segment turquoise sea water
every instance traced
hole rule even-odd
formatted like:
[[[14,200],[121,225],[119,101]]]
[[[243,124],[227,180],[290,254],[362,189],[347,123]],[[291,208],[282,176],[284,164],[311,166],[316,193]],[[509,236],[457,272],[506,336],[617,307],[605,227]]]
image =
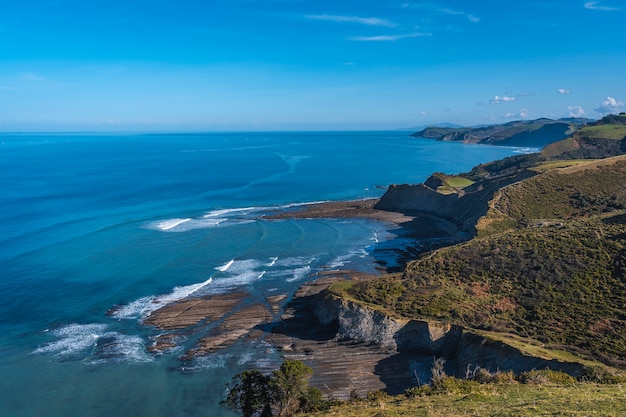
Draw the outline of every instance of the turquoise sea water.
[[[237,371],[254,366],[270,367],[279,362],[278,354],[262,341],[240,345],[194,361],[181,362],[182,349],[155,357],[145,349],[157,332],[140,324],[142,317],[154,309],[187,295],[222,293],[243,287],[260,300],[272,294],[292,292],[316,272],[337,268],[375,272],[374,263],[394,240],[394,228],[390,224],[356,219],[259,221],[258,216],[267,210],[308,202],[379,197],[389,183],[415,183],[424,181],[432,172],[462,173],[477,164],[512,155],[517,149],[445,143],[407,137],[406,132],[252,133],[144,135],[0,134],[0,411],[7,416],[229,416],[234,414],[218,406],[226,383]],[[105,314],[114,307],[116,314]]]

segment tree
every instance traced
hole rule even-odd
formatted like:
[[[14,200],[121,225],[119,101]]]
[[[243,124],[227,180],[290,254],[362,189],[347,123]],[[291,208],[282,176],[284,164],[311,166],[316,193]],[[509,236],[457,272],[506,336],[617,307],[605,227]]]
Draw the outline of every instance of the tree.
[[[270,408],[269,378],[257,370],[248,370],[235,375],[228,386],[229,390],[225,400],[220,403],[232,409],[241,411],[244,417],[252,417],[260,412],[271,417],[271,410],[269,414],[266,413]]]
[[[290,415],[299,410],[303,399],[307,396],[309,389],[309,380],[312,375],[312,369],[308,367],[301,362],[296,360],[286,360],[279,369],[273,372],[270,381],[270,389],[273,404],[277,407],[277,415],[280,416]]]
[[[244,371],[234,376],[228,387],[228,393],[225,399],[220,403],[231,409],[241,411],[244,417],[256,417],[289,416],[299,411],[310,411],[322,409],[326,404],[320,389],[309,387],[309,380],[313,372],[311,368],[296,360],[286,360],[280,367],[267,376],[257,370]]]

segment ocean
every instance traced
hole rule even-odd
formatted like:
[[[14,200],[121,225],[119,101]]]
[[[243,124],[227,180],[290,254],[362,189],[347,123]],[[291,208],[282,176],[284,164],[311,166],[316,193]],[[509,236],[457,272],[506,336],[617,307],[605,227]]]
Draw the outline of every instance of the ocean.
[[[277,293],[292,293],[318,272],[340,268],[375,273],[377,260],[394,265],[393,252],[380,250],[404,244],[392,224],[362,219],[262,220],[263,213],[311,202],[363,199],[381,196],[389,183],[421,183],[433,172],[460,173],[478,164],[509,156],[521,150],[513,148],[447,143],[409,137],[406,131],[385,132],[316,132],[169,134],[0,134],[0,415],[16,417],[123,416],[237,416],[219,405],[227,383],[236,372],[253,367],[270,368],[280,362],[279,353],[263,342],[244,343],[192,361],[181,361],[181,349],[154,356],[145,349],[159,332],[142,324],[142,318],[155,309],[189,295],[218,294],[243,289],[260,300]]]

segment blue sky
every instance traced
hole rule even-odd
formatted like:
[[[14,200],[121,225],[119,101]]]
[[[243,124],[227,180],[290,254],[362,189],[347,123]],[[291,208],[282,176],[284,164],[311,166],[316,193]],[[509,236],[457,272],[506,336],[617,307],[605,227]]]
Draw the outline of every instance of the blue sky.
[[[626,0],[545,0],[508,1],[398,0],[377,1],[337,0],[82,0],[0,0],[0,131],[167,131],[392,129],[444,122],[469,125],[546,117],[584,116],[591,118],[626,110]]]

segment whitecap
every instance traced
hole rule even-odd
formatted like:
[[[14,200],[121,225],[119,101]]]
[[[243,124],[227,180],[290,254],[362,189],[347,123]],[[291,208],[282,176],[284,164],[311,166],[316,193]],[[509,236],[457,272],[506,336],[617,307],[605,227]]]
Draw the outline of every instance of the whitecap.
[[[251,361],[252,361],[252,353],[248,352],[247,352],[245,353],[244,353],[239,357],[237,361],[237,365],[241,366],[246,364]]]
[[[107,328],[107,324],[71,324],[52,331],[52,335],[57,338],[57,340],[43,345],[34,351],[34,353],[53,353],[62,356],[67,356],[76,354],[85,351],[94,347],[97,341],[104,333]]]
[[[235,261],[234,258],[226,263],[220,266],[215,268],[217,270],[223,272],[227,271],[232,265]]]
[[[299,280],[305,277],[311,271],[311,267],[308,265],[301,268],[297,268],[292,271],[292,277],[287,279],[286,282],[291,282]]]
[[[114,317],[120,319],[139,319],[147,316],[152,312],[166,305],[190,296],[199,291],[213,282],[213,278],[211,277],[203,282],[174,288],[171,293],[158,296],[151,296],[143,297],[128,304],[117,307],[111,314]]]
[[[276,264],[281,267],[291,267],[298,266],[309,265],[316,259],[313,257],[290,257],[288,258],[280,259]]]
[[[172,219],[160,221],[155,223],[155,227],[160,230],[165,231],[172,229],[178,226],[191,220],[191,218],[174,218]]]
[[[108,324],[71,324],[52,331],[51,333],[57,340],[44,344],[33,352],[37,354],[43,354],[50,353],[65,358],[69,357],[77,359],[89,359],[88,363],[117,362],[124,362],[141,363],[153,361],[152,357],[145,351],[145,343],[141,337],[134,335],[127,335],[114,331],[108,331]]]
[[[112,362],[125,362],[140,363],[151,362],[155,359],[145,351],[145,342],[141,337],[133,335],[126,335],[116,332],[109,332],[102,336],[97,343],[96,358],[91,363]]]
[[[338,256],[332,261],[327,264],[328,268],[333,269],[339,268],[345,266],[346,264],[351,262],[351,260],[354,256],[354,254],[347,254],[349,255],[344,255]]]
[[[214,354],[212,355],[204,356],[195,358],[190,366],[184,366],[180,369],[185,372],[191,372],[209,369],[225,368],[228,360],[232,356],[228,354]]]
[[[217,227],[227,219],[202,218],[196,219],[189,218],[185,219],[173,218],[175,219],[161,220],[148,224],[148,228],[164,232],[186,232],[191,230],[211,228]]]

